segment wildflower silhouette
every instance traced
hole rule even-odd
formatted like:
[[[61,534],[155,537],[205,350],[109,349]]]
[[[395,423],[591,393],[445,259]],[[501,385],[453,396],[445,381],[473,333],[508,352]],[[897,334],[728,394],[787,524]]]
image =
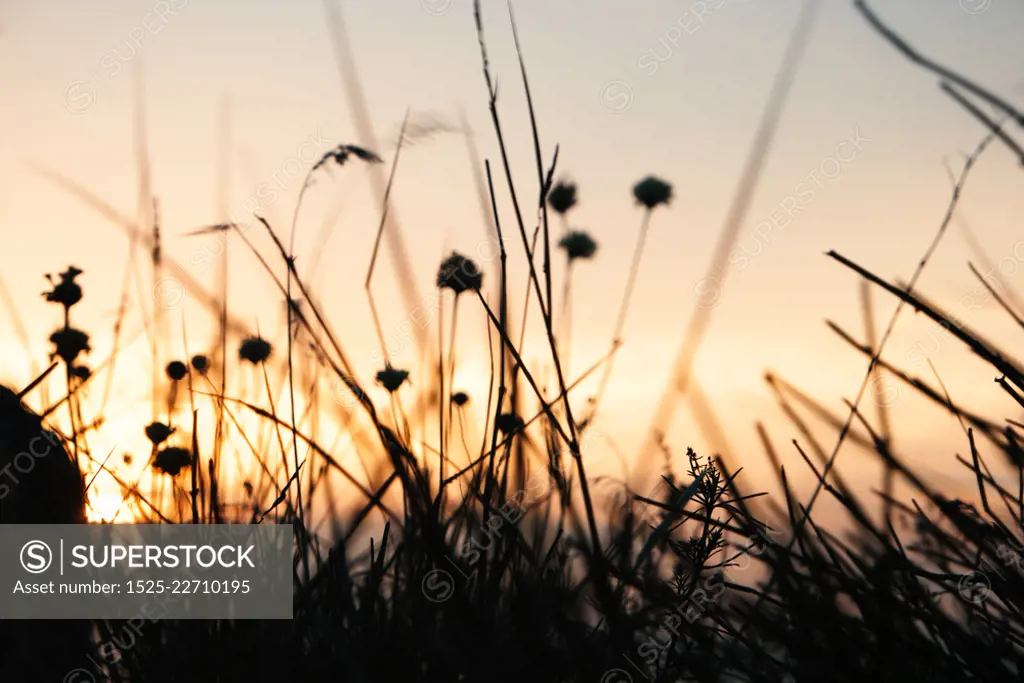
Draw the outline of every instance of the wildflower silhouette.
[[[454,251],[440,265],[436,278],[437,288],[451,290],[455,295],[451,324],[448,372],[448,388],[449,392],[455,371],[455,345],[460,295],[467,291],[479,291],[482,285],[482,273],[472,260]],[[443,309],[439,307],[438,342],[439,356],[438,360],[439,380],[438,392],[440,457],[439,476],[443,483],[444,473],[445,453],[447,433],[445,429],[446,421],[445,415],[447,407],[447,425],[452,423],[452,407],[451,396],[445,397],[445,355],[443,339]]]
[[[272,349],[270,343],[260,337],[248,337],[240,344],[239,351],[239,356],[241,360],[251,362],[254,366],[265,362],[270,356]]]
[[[575,230],[565,235],[559,242],[559,246],[565,250],[570,263],[577,259],[591,259],[595,255],[598,245],[590,236],[587,232]]]
[[[83,331],[68,326],[51,333],[49,340],[54,346],[54,350],[50,355],[51,360],[59,356],[68,367],[70,373],[76,359],[82,354],[91,350],[89,343],[89,335]]]
[[[633,193],[637,203],[645,206],[648,211],[652,210],[660,205],[667,205],[671,202],[673,193],[672,186],[663,180],[655,176],[647,176],[636,184],[633,189]]]
[[[166,441],[175,430],[171,427],[161,422],[153,422],[146,427],[144,431],[147,437],[156,448]]]
[[[176,477],[184,469],[190,465],[192,459],[191,454],[187,449],[172,446],[163,449],[159,451],[153,461],[153,468],[172,477]]]
[[[208,371],[210,366],[209,359],[206,355],[198,354],[193,356],[190,362],[193,369],[202,375],[205,375]]]
[[[80,285],[74,280],[84,272],[74,266],[69,266],[67,270],[59,274],[60,280],[55,283],[52,275],[48,274],[45,276],[52,286],[52,290],[43,294],[48,302],[58,303],[64,307],[66,311],[80,301],[84,295]]]
[[[482,285],[482,273],[473,261],[453,251],[451,255],[442,262],[437,274],[436,283],[439,288],[446,288],[454,292],[457,296],[466,291],[473,290],[479,290]]]
[[[567,257],[567,266],[564,277],[562,308],[560,323],[561,328],[558,335],[563,356],[562,360],[563,370],[567,372],[570,357],[569,350],[571,346],[570,340],[571,334],[571,298],[573,266],[576,260],[580,259],[589,260],[596,254],[597,244],[586,231],[574,230],[566,233],[559,243],[559,247],[565,250]]]
[[[548,204],[556,213],[564,215],[576,205],[578,201],[577,196],[577,188],[576,184],[571,182],[562,180],[555,184],[549,192],[548,197]]]
[[[569,231],[566,216],[569,211],[577,205],[578,201],[576,184],[569,181],[561,180],[548,192],[547,202],[550,208],[558,214],[565,234]]]
[[[169,379],[176,382],[184,379],[188,372],[187,366],[182,361],[171,361],[166,367],[165,371]]]
[[[518,431],[524,427],[524,422],[521,417],[513,413],[503,413],[496,418],[495,425],[501,433],[507,436],[512,434]]]
[[[609,381],[615,356],[622,342],[621,337],[624,328],[646,241],[651,217],[655,209],[660,206],[668,206],[673,198],[673,188],[669,183],[656,176],[648,175],[634,185],[633,194],[636,204],[645,208],[625,289],[612,339],[612,353],[606,362],[598,389],[592,400],[589,413],[580,424],[591,425]]]
[[[376,373],[376,381],[390,393],[396,392],[407,380],[409,376],[409,371],[394,368],[388,364],[385,368]]]

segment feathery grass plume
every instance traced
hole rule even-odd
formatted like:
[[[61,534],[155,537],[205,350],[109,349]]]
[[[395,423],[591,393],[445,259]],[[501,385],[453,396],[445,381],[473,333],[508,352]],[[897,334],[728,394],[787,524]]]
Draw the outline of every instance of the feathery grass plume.
[[[467,393],[462,391],[458,391],[453,394],[451,398],[452,401],[456,406],[461,407],[465,405],[469,402],[469,397]]]
[[[670,184],[656,176],[651,175],[644,178],[635,185],[633,189],[633,194],[637,203],[645,206],[648,210],[652,210],[660,205],[669,205],[673,197],[673,190]]]
[[[402,369],[397,369],[387,364],[385,368],[377,372],[375,377],[376,381],[390,393],[394,393],[408,380],[409,372]]]
[[[339,144],[337,147],[329,151],[312,167],[311,172],[319,169],[332,160],[339,166],[343,166],[349,159],[351,155],[367,163],[383,163],[383,160],[375,153],[355,145],[345,144]]]
[[[598,245],[586,231],[575,230],[570,232],[561,239],[559,243],[560,247],[565,250],[569,261],[573,261],[577,259],[591,259],[597,251]]]
[[[190,466],[192,460],[191,453],[185,448],[171,446],[161,449],[154,458],[152,466],[158,471],[173,477],[178,476],[182,470]]]
[[[239,348],[239,356],[240,360],[256,365],[263,363],[268,359],[271,354],[272,350],[271,344],[261,337],[251,336],[242,341]]]
[[[86,332],[70,327],[65,327],[52,333],[49,338],[55,349],[50,355],[51,360],[58,356],[71,368],[80,354],[92,351],[89,342],[89,336]]]
[[[467,291],[474,290],[479,290],[482,285],[482,273],[474,261],[453,251],[451,255],[442,262],[437,273],[436,283],[439,288],[447,288],[454,292],[457,296]]]
[[[155,447],[163,443],[174,433],[175,429],[161,422],[153,422],[146,427],[144,431],[147,437]]]
[[[178,361],[172,361],[165,367],[165,372],[169,379],[175,382],[179,381],[185,378],[188,373],[188,369],[185,363]]]
[[[206,375],[210,367],[210,362],[208,356],[201,354],[197,354],[192,357],[190,362],[193,369],[194,369],[201,375]]]
[[[574,207],[578,204],[577,191],[577,184],[562,179],[551,188],[548,194],[547,200],[550,207],[557,213],[563,216]]]

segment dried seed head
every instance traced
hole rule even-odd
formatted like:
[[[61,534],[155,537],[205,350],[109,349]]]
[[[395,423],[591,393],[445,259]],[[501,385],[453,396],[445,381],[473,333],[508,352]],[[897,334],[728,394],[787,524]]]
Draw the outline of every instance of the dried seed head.
[[[188,372],[188,367],[182,361],[172,361],[166,366],[165,371],[169,379],[173,381],[179,381],[185,378]]]
[[[269,358],[272,348],[269,342],[259,337],[249,337],[242,341],[239,350],[239,355],[241,360],[250,362],[255,365],[265,362]]]
[[[54,344],[55,350],[51,355],[51,359],[57,356],[63,359],[68,366],[72,366],[77,358],[81,353],[90,351],[89,334],[74,328],[66,327],[51,334],[49,340]]]
[[[496,419],[495,424],[499,431],[507,436],[523,428],[524,423],[521,417],[512,413],[505,413],[500,415]]]
[[[547,198],[549,206],[557,213],[563,215],[573,208],[578,203],[577,194],[577,187],[574,183],[566,181],[559,181],[550,191]]]
[[[186,449],[178,447],[168,447],[159,451],[154,459],[153,464],[154,469],[175,478],[184,469],[190,466],[192,460],[191,453]]]
[[[148,439],[156,446],[158,446],[167,440],[174,430],[174,429],[163,423],[159,422],[153,422],[146,427],[144,431]]]
[[[461,407],[468,403],[469,399],[468,394],[462,391],[458,391],[452,395],[451,400],[456,406]]]
[[[479,290],[482,284],[482,273],[473,261],[453,251],[451,255],[443,261],[439,268],[436,280],[437,287],[450,289],[457,295],[470,290]]]
[[[204,376],[208,371],[210,366],[209,359],[206,355],[198,354],[191,358],[191,367]]]
[[[573,261],[577,259],[590,259],[595,255],[598,245],[586,232],[582,231],[574,230],[565,235],[559,242],[559,246],[566,250],[569,260]]]
[[[387,365],[384,369],[376,373],[376,381],[390,393],[397,391],[407,380],[409,376],[409,372],[401,369],[397,369]]]
[[[74,280],[84,272],[74,266],[69,266],[67,270],[59,274],[60,280],[55,283],[52,275],[47,274],[46,278],[53,285],[51,291],[43,293],[47,301],[61,304],[65,309],[69,309],[81,300],[83,295],[82,289]]]
[[[667,205],[671,202],[673,195],[672,186],[665,181],[655,176],[647,176],[636,184],[633,189],[633,193],[637,203],[641,204],[650,210],[662,204]]]

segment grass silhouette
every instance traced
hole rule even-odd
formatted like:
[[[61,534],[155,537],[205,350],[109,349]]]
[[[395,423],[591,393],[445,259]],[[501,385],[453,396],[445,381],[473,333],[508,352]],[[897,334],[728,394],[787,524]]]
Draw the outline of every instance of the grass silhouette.
[[[404,122],[388,180],[380,182],[381,219],[365,285],[384,361],[372,387],[364,387],[285,241],[263,216],[254,224],[273,241],[272,255],[261,254],[242,226],[224,222],[207,230],[245,242],[288,303],[285,349],[230,316],[223,259],[219,293],[195,292],[219,325],[212,352],[167,359],[156,313],[152,315],[153,422],[141,427],[152,446],[147,465],[151,487],[119,478],[89,441],[101,415],[85,415],[81,395],[116,366],[125,304],[120,309],[111,357],[89,369],[89,334],[70,325],[89,273],[70,265],[45,298],[64,309],[64,325],[52,335],[54,365],[20,393],[0,387],[0,464],[7,468],[43,430],[43,420],[66,411],[71,432],[52,438],[61,455],[0,498],[0,523],[84,522],[84,495],[99,471],[114,477],[140,523],[287,522],[295,527],[294,619],[284,622],[139,620],[94,622],[90,636],[77,625],[41,622],[30,631],[5,620],[0,636],[4,680],[55,681],[81,668],[97,680],[154,683],[186,681],[848,681],[1017,681],[1024,675],[1024,423],[956,405],[943,386],[910,376],[882,358],[900,310],[908,306],[942,326],[988,366],[1007,395],[1024,408],[1024,370],[1014,356],[961,325],[913,289],[953,216],[970,168],[992,142],[1016,148],[1001,122],[980,115],[968,97],[982,99],[1019,127],[1024,118],[998,97],[919,56],[859,0],[855,4],[882,36],[943,78],[942,86],[987,128],[987,136],[968,160],[934,240],[905,287],[892,284],[836,252],[828,256],[864,280],[865,341],[829,322],[831,328],[869,361],[860,392],[842,418],[778,376],[765,378],[801,437],[792,443],[818,484],[808,502],[800,501],[764,427],[758,428],[783,494],[779,501],[748,487],[730,459],[687,451],[682,472],[656,428],[650,438],[663,465],[657,489],[643,496],[626,483],[588,477],[585,462],[595,416],[622,333],[652,211],[672,199],[669,182],[648,176],[632,188],[644,217],[609,354],[576,377],[569,374],[564,339],[570,328],[571,270],[567,268],[561,303],[553,295],[548,207],[559,216],[568,263],[594,258],[598,245],[586,232],[570,228],[567,216],[578,200],[576,183],[554,181],[558,155],[546,166],[531,102],[530,114],[538,178],[536,224],[529,224],[512,178],[484,36],[480,2],[475,7],[485,81],[514,227],[499,212],[490,159],[485,164],[486,224],[493,225],[501,256],[492,274],[456,252],[440,262],[433,286],[451,311],[448,343],[439,311],[436,341],[417,337],[424,370],[392,367],[369,285],[384,234],[404,260],[401,235],[389,213],[389,196],[406,130]],[[895,447],[893,423],[883,405],[875,420],[859,404],[882,370],[959,419],[970,457],[956,456],[977,483],[978,505],[947,496],[924,481]],[[481,443],[472,449],[465,434],[470,396],[455,385],[459,308],[477,307],[487,317],[491,371]],[[756,184],[795,64],[786,61],[721,239],[727,253]],[[835,465],[844,442],[874,456],[884,467],[880,492],[851,489]],[[146,226],[123,221],[72,183],[53,177],[148,244],[155,281],[181,268],[163,254],[156,210]],[[330,389],[363,471],[354,473],[316,426],[325,386]],[[542,377],[522,360],[530,304],[538,311],[553,377]],[[508,258],[526,259],[528,304],[517,321],[509,309]],[[21,400],[63,368],[62,397],[35,414]],[[317,166],[365,161],[376,174],[383,159],[365,146],[340,145]],[[707,317],[687,337],[673,381],[699,398],[688,369]],[[875,331],[871,286],[900,302],[881,338]],[[837,442],[831,451],[813,437],[797,404],[834,426]],[[830,499],[842,510],[844,532],[814,516],[818,498]],[[254,463],[254,475],[235,483],[227,475],[233,450]],[[598,396],[581,405],[575,387],[602,372]],[[1024,315],[1009,294],[995,299],[1018,325]],[[204,442],[197,426],[200,414],[214,423],[212,443]],[[336,8],[327,4],[335,39],[345,45]],[[418,288],[405,270],[400,286],[405,297]],[[529,104],[525,61],[514,33]],[[274,273],[278,258],[288,272],[284,281]],[[897,481],[913,494],[896,497]],[[338,477],[350,493],[340,500]]]

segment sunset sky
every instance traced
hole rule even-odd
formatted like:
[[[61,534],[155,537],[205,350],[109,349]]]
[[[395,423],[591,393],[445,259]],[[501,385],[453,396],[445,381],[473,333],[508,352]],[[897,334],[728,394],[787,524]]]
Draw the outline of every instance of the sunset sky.
[[[93,363],[108,354],[129,248],[123,232],[32,169],[41,164],[79,183],[133,221],[139,213],[132,103],[142,82],[153,191],[159,199],[166,254],[211,288],[217,237],[184,237],[187,231],[226,219],[218,205],[218,144],[226,110],[230,149],[228,212],[239,221],[250,221],[251,198],[262,183],[276,198],[259,204],[264,217],[286,237],[299,188],[312,161],[340,142],[372,146],[356,136],[320,0],[108,0],[104,2],[5,0],[0,6],[0,75],[6,94],[0,120],[0,273],[31,339],[34,362],[45,367],[48,335],[59,323],[59,310],[43,302],[44,273],[80,266],[86,297],[75,318],[93,337]],[[572,369],[578,373],[607,351],[641,216],[629,190],[650,172],[674,183],[674,203],[655,213],[626,333],[598,427],[628,457],[639,445],[695,308],[702,277],[718,236],[759,118],[802,3],[737,0],[616,2],[612,0],[517,0],[513,7],[527,67],[546,166],[559,143],[559,170],[579,183],[580,201],[569,222],[590,232],[601,246],[594,261],[575,267]],[[696,370],[755,489],[771,487],[753,423],[762,418],[794,471],[806,471],[788,445],[795,435],[764,386],[762,375],[769,368],[839,411],[859,386],[867,362],[825,327],[827,317],[862,338],[857,278],[823,254],[831,248],[891,281],[909,278],[945,213],[954,176],[986,131],[937,87],[936,78],[908,62],[875,33],[847,0],[824,0],[772,151],[721,292]],[[456,128],[463,108],[483,159],[491,159],[503,225],[518,265],[513,277],[514,310],[521,311],[525,270],[489,115],[470,0],[343,0],[341,6],[387,172],[404,112]],[[296,239],[299,271],[321,258],[312,280],[349,353],[372,379],[375,339],[363,286],[381,208],[365,167],[353,165],[321,175],[305,196]],[[960,210],[918,289],[991,338],[1020,345],[1011,320],[979,292],[963,227],[968,224],[1009,283],[1024,288],[1024,204],[1019,167],[1006,148],[994,143],[973,171]],[[459,134],[440,132],[403,151],[392,198],[423,297],[431,293],[436,265],[452,248],[469,255],[490,254],[465,141]],[[875,1],[876,12],[921,51],[1024,106],[1024,64],[1019,46],[1024,6],[1007,0]],[[922,320],[905,313],[884,357],[931,381],[930,358],[954,398],[1000,417],[1020,417],[987,370]],[[538,189],[533,147],[505,1],[484,0],[485,31],[520,200],[529,224]],[[900,449],[934,472],[958,472],[952,460],[967,448],[957,423],[904,388],[893,406]],[[283,339],[284,300],[247,249],[232,240],[232,312],[273,338]],[[102,437],[111,449],[138,439],[149,410],[148,350],[143,340],[126,352],[117,415]],[[465,386],[486,387],[487,352],[480,306],[464,301],[458,352]],[[32,372],[5,305],[0,308],[0,381],[24,386]],[[173,350],[180,354],[184,311],[191,353],[209,346],[211,319],[188,297],[169,312]],[[395,330],[406,317],[387,256],[373,282],[386,331]],[[680,413],[669,440],[678,451],[705,443],[691,420]],[[883,330],[896,301],[876,290],[877,326]],[[318,255],[317,234],[332,214],[339,214],[331,239]],[[846,454],[839,468],[868,475],[863,454]],[[540,338],[525,353],[539,364],[547,359]],[[282,273],[268,239],[253,240]],[[411,364],[411,346],[397,356]],[[562,259],[554,279],[561,291]]]

